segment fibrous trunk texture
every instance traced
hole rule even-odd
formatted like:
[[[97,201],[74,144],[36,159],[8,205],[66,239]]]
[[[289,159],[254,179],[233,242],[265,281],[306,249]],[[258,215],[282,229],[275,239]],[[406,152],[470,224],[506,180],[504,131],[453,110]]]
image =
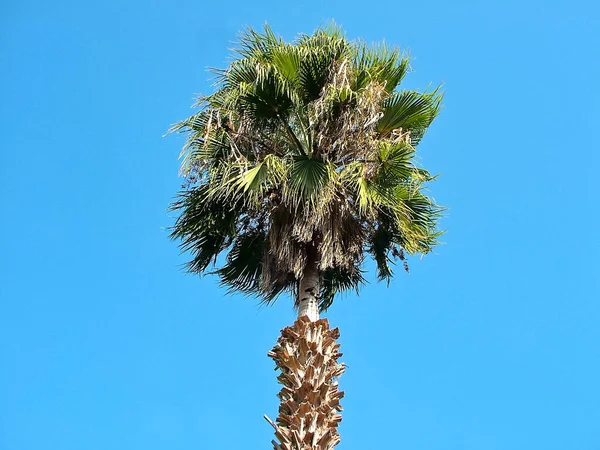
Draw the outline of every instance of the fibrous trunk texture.
[[[338,389],[337,379],[345,370],[345,365],[337,361],[342,355],[339,351],[340,344],[336,343],[339,333],[338,328],[330,329],[327,319],[321,319],[313,322],[303,315],[291,326],[284,328],[276,345],[268,355],[274,359],[277,368],[282,372],[277,379],[283,386],[278,396],[281,400],[278,417],[275,423],[265,416],[275,430],[275,435],[279,442],[272,441],[275,450],[330,450],[341,441],[337,429],[341,418],[340,400],[345,394]]]

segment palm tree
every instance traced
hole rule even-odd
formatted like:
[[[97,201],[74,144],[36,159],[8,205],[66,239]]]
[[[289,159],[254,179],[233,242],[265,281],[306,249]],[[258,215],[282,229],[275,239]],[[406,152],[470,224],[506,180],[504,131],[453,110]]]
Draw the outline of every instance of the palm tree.
[[[367,255],[375,260],[378,280],[391,280],[393,260],[398,259],[407,270],[406,254],[428,254],[437,243],[440,207],[423,192],[424,185],[435,178],[414,163],[415,148],[440,110],[441,93],[398,89],[401,81],[409,69],[409,59],[398,50],[382,44],[373,46],[348,40],[337,25],[330,25],[287,43],[266,25],[263,33],[248,29],[242,34],[233,59],[225,70],[216,70],[216,92],[198,99],[199,111],[171,128],[188,134],[182,153],[181,175],[187,180],[172,208],[180,212],[171,234],[192,257],[186,268],[192,273],[215,273],[229,290],[256,296],[269,304],[285,292],[292,294],[299,317],[293,326],[284,329],[276,346],[270,354],[281,371],[281,404],[277,423],[270,421],[280,442],[272,441],[275,449],[332,449],[339,441],[338,429],[341,393],[337,389],[337,379],[344,369],[335,339],[340,334],[318,315],[329,307],[339,292],[359,288],[364,281],[362,266]],[[222,253],[227,255],[223,261],[216,258]]]

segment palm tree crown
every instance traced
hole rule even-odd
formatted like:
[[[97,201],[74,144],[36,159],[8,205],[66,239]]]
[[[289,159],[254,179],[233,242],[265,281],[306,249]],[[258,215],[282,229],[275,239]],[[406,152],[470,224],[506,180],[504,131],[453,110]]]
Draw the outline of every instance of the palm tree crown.
[[[214,271],[229,289],[258,296],[268,303],[284,291],[296,292],[308,264],[317,268],[320,278],[319,305],[322,311],[330,305],[336,293],[357,287],[364,281],[361,266],[367,254],[376,262],[379,280],[392,278],[391,262],[398,257],[406,267],[405,254],[426,253],[433,249],[439,235],[436,226],[442,209],[423,193],[424,184],[434,177],[414,164],[415,148],[440,110],[441,94],[437,91],[422,93],[398,88],[409,67],[409,60],[396,49],[383,45],[371,46],[348,40],[338,28],[331,25],[287,43],[266,26],[261,34],[249,28],[241,37],[233,60],[225,70],[217,70],[216,92],[199,100],[200,111],[171,128],[188,134],[182,153],[182,174],[188,181],[171,207],[179,212],[171,237],[182,240],[182,248],[193,255],[187,270],[203,274],[222,252],[227,256]]]

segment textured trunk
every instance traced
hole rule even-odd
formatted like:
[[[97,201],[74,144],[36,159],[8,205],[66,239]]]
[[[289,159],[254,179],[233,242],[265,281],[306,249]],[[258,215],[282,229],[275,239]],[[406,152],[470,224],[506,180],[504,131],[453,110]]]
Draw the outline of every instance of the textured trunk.
[[[344,372],[345,366],[337,361],[341,354],[336,340],[339,336],[339,329],[330,329],[327,319],[312,321],[303,315],[293,325],[282,330],[278,343],[269,354],[274,360],[281,373],[277,379],[283,386],[278,396],[281,401],[276,423],[264,416],[275,429],[275,435],[279,442],[272,441],[274,450],[330,450],[341,441],[337,429],[341,416],[337,413],[341,411],[340,400],[344,394],[338,390],[337,378]]]
[[[313,322],[319,320],[319,312],[318,305],[319,301],[320,277],[315,257],[309,254],[308,260],[304,272],[303,276],[299,283],[298,300],[298,318],[306,316]]]

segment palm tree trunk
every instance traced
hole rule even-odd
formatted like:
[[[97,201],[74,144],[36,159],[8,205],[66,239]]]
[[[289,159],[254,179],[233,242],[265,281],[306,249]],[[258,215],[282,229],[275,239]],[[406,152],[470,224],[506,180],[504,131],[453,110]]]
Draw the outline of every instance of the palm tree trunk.
[[[304,316],[308,316],[309,320],[313,322],[319,320],[319,306],[320,274],[317,265],[316,258],[309,253],[307,262],[303,276],[299,283],[298,302],[298,319]]]
[[[283,329],[276,345],[268,355],[275,361],[277,369],[281,371],[277,381],[284,386],[278,395],[280,401],[279,414],[275,423],[266,416],[265,417],[275,430],[275,435],[279,442],[272,440],[274,450],[331,450],[341,441],[337,430],[341,417],[340,399],[345,395],[338,388],[337,378],[345,371],[345,365],[337,361],[342,355],[339,351],[340,344],[336,343],[339,333],[338,328],[330,329],[327,319],[319,319],[319,296],[321,277],[318,267],[317,245],[312,245],[307,248],[307,261],[299,287],[297,300],[298,318],[293,325]]]
[[[340,344],[336,343],[339,333],[338,328],[330,329],[327,319],[312,321],[303,315],[293,325],[283,329],[277,344],[269,354],[281,372],[277,379],[283,386],[278,396],[280,400],[279,415],[275,423],[266,416],[265,417],[275,430],[275,435],[279,442],[272,441],[274,450],[331,450],[341,441],[337,429],[341,416],[340,400],[345,394],[338,389],[337,378],[344,372],[345,366],[336,360],[342,355],[339,351]]]

